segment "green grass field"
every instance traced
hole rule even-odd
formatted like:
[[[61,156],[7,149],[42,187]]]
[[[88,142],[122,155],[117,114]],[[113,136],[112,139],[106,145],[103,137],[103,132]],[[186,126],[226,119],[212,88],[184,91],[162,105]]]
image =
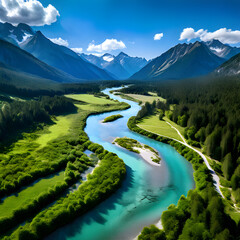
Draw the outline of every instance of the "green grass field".
[[[36,143],[40,145],[41,148],[46,146],[48,142],[57,138],[65,135],[69,132],[69,129],[74,119],[76,114],[69,114],[71,115],[59,116],[57,117],[54,125],[49,126],[46,133],[41,134],[39,138],[36,139]]]
[[[64,171],[60,172],[60,173],[48,178],[45,178],[32,185],[21,191],[17,194],[6,198],[0,205],[0,218],[3,217],[9,216],[12,212],[12,211],[21,207],[26,203],[27,203],[31,200],[32,200],[42,193],[48,191],[49,188],[53,187],[56,183],[64,180]]]
[[[168,122],[174,127],[183,135],[184,135],[184,132],[185,128],[177,124],[166,117],[163,117],[164,120]]]
[[[142,101],[143,103],[148,102],[152,103],[155,99],[156,101],[158,100],[164,102],[166,102],[166,100],[161,97],[155,96],[150,96],[135,94],[124,94],[132,98],[137,100],[138,101]]]
[[[75,100],[82,101],[89,104],[95,104],[99,105],[112,104],[117,104],[119,103],[112,100],[107,99],[104,97],[95,97],[94,95],[86,94],[67,94],[69,95],[64,95],[67,97]]]
[[[179,135],[175,129],[171,128],[171,126],[164,121],[160,121],[157,115],[152,115],[154,116],[146,117],[139,123],[138,124],[139,127],[149,131],[152,132],[157,133],[157,134],[172,138],[182,141],[181,137]]]
[[[86,103],[77,103],[78,111],[77,113],[60,116],[53,120],[54,124],[50,125],[46,125],[33,132],[27,133],[23,133],[23,137],[14,143],[4,152],[0,153],[1,160],[6,159],[10,159],[10,156],[21,154],[26,156],[20,161],[27,161],[34,159],[34,164],[50,161],[48,155],[44,155],[44,152],[52,156],[52,154],[55,161],[55,155],[57,161],[58,155],[53,152],[46,152],[47,151],[54,151],[48,148],[52,141],[62,141],[63,138],[79,134],[79,130],[82,130],[87,116],[93,112],[97,112],[112,111],[126,108],[127,104],[117,102],[103,98],[94,97],[93,95],[81,94],[77,95],[69,95],[66,97],[72,97],[77,100],[84,101]],[[40,180],[36,183],[31,185],[17,194],[6,198],[3,203],[0,204],[0,217],[11,215],[12,211],[24,205],[24,204],[37,197],[40,193],[48,191],[49,188],[54,186],[58,182],[64,180],[64,173],[62,170],[61,174],[52,176],[51,174],[49,178],[38,179]],[[11,165],[4,167],[9,170],[10,166]]]

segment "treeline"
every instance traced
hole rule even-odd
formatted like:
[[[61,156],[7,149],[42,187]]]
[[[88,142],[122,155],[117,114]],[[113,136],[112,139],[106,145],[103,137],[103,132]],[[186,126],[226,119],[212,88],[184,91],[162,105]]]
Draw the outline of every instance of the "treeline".
[[[179,201],[177,206],[170,205],[167,211],[163,212],[161,219],[163,227],[163,230],[158,229],[154,226],[144,228],[138,239],[143,240],[155,239],[158,240],[188,240],[193,239],[200,240],[204,239],[211,240],[215,239],[217,240],[236,239],[238,234],[235,222],[224,212],[224,205],[222,200],[213,189],[214,188],[208,186],[199,193],[195,190],[190,190],[186,199],[183,195]]]
[[[185,138],[188,139],[188,143],[199,147],[204,146],[204,150],[206,154],[221,162],[221,169],[226,179],[231,181],[231,185],[234,191],[234,197],[236,201],[240,201],[240,169],[239,165],[240,161],[240,79],[236,78],[208,79],[193,79],[185,81],[143,84],[136,85],[122,90],[123,92],[144,94],[149,91],[155,91],[160,96],[166,99],[168,105],[173,105],[173,111],[163,111],[171,120],[184,127],[186,127]]]
[[[32,98],[42,96],[50,96],[52,97],[56,95],[62,95],[70,93],[96,93],[100,91],[100,83],[82,83],[62,84],[56,84],[56,87],[52,89],[41,89],[21,88],[17,87],[13,85],[4,83],[0,83],[0,92],[20,97],[27,98]]]
[[[48,123],[52,121],[50,115],[54,114],[55,115],[68,113],[72,112],[76,110],[76,108],[72,102],[63,96],[56,96],[52,97],[44,96],[40,100],[22,101],[15,101],[10,103],[6,103],[0,110],[0,140],[4,140],[9,135],[16,132],[16,128],[19,132],[23,129],[28,128],[35,123]]]
[[[180,199],[177,206],[171,205],[167,211],[163,212],[162,217],[163,230],[157,229],[156,227],[152,226],[148,228],[144,228],[139,238],[141,240],[155,239],[162,240],[172,240],[179,239],[183,240],[192,239],[200,239],[198,240],[207,239],[209,240],[214,239],[222,240],[229,239],[235,239],[239,234],[239,230],[236,225],[236,224],[225,212],[224,205],[222,199],[214,188],[212,177],[209,170],[203,162],[203,159],[196,152],[182,144],[173,140],[149,132],[140,128],[136,124],[136,117],[129,118],[128,127],[132,130],[139,133],[156,140],[162,142],[169,144],[175,148],[178,152],[192,164],[194,171],[194,177],[196,184],[196,189],[189,191],[187,198],[183,196]]]
[[[166,103],[159,101],[160,100],[156,101],[155,100],[151,103],[147,102],[143,105],[141,109],[138,113],[136,117],[137,120],[139,120],[144,117],[151,115],[154,113],[155,113],[156,109],[157,109],[160,116],[159,118],[162,119],[164,115],[164,112],[168,110],[169,109],[169,105]]]
[[[11,239],[31,239],[31,240],[43,238],[60,227],[70,222],[77,217],[80,216],[107,198],[111,194],[118,189],[125,176],[126,172],[124,163],[117,155],[104,150],[101,145],[91,143],[90,141],[86,141],[83,145],[92,151],[96,153],[98,157],[101,161],[99,167],[95,169],[93,173],[89,176],[87,181],[81,184],[79,188],[75,192],[70,194],[65,198],[61,198],[54,205],[39,213],[30,223],[20,227],[11,235]]]
[[[26,88],[19,88],[13,85],[4,83],[0,83],[0,91],[7,94],[17,96],[19,97],[30,98],[41,96],[50,96],[59,95],[63,94],[63,92],[58,90],[49,90],[41,89],[37,90]]]

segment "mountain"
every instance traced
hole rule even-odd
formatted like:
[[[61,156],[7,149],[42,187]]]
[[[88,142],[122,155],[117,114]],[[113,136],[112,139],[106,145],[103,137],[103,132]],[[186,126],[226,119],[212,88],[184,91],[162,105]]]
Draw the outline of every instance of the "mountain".
[[[24,41],[31,36],[35,34],[35,32],[31,27],[26,24],[21,23],[16,26],[11,25],[13,24],[7,23],[0,23],[0,38],[4,40],[8,41],[16,45],[18,45]]]
[[[115,56],[107,53],[100,57],[91,54],[89,55],[85,54],[81,54],[80,56],[88,61],[105,70],[111,73],[119,79],[126,79],[130,77],[133,74],[138,71],[142,68],[147,64],[147,60],[145,58],[133,57],[130,56],[122,52],[119,55]]]
[[[118,55],[111,61],[107,64],[106,65],[104,69],[105,69],[110,72],[117,76],[120,79],[126,79],[128,78],[136,72],[143,68],[147,63],[147,60],[144,58],[135,57],[131,57],[126,54],[122,52]]]
[[[82,53],[79,55],[83,58],[82,59],[86,60],[91,63],[99,67],[99,68],[103,68],[104,69],[107,64],[115,58],[115,56],[107,53],[101,56],[100,57],[92,54],[86,54]]]
[[[14,71],[21,72],[29,74],[43,78],[48,79],[59,82],[75,82],[78,80],[77,79],[55,68],[50,66],[43,62],[39,60],[27,52],[14,45],[6,41],[0,39],[0,60],[1,66],[3,66],[7,69],[13,70]]]
[[[9,85],[14,86],[21,89],[24,88],[24,89],[39,90],[61,90],[61,86],[58,82],[40,77],[15,70],[7,68],[7,67],[0,63],[0,84],[5,84]]]
[[[219,40],[214,40],[216,39],[209,41],[204,43],[212,52],[218,56],[227,60],[234,56],[235,55],[239,53],[240,53],[240,48],[234,47],[232,47],[226,44],[221,43]]]
[[[126,70],[131,75],[138,71],[142,68],[147,64],[147,60],[145,58],[135,57],[131,57],[126,54],[122,52],[113,60],[115,61],[122,65]]]
[[[130,79],[140,80],[144,80],[148,79],[150,80],[173,79],[178,79],[189,78],[203,75],[207,74],[211,72],[219,66],[226,60],[217,56],[209,50],[209,49],[204,43],[198,42],[187,44],[179,44],[172,48],[167,51],[160,56],[154,59],[142,69],[138,72],[133,75]]]
[[[76,78],[80,79],[91,80],[109,80],[114,79],[108,73],[94,65],[90,63],[85,61],[77,54],[68,48],[54,43],[47,38],[38,30],[34,35],[20,45],[20,47],[33,55],[37,58],[51,66],[61,70],[71,75]]]
[[[214,74],[221,76],[234,76],[239,75],[240,77],[240,53],[231,58],[227,61],[225,62],[219,67],[214,71]]]

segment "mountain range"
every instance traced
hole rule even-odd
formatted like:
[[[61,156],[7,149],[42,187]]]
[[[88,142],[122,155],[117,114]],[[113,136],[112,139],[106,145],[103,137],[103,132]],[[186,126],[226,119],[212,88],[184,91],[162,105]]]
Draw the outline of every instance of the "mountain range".
[[[76,78],[80,79],[95,80],[109,80],[114,78],[102,69],[91,63],[84,61],[80,56],[70,49],[64,46],[59,45],[54,43],[47,38],[38,30],[33,36],[29,38],[24,42],[20,44],[20,47],[30,53],[37,58],[51,66],[59,69],[71,75]]]
[[[101,80],[111,80],[118,79],[123,80],[127,79],[136,80],[155,80],[180,79],[196,77],[208,74],[212,72],[217,75],[238,75],[240,72],[239,56],[240,52],[240,48],[232,47],[217,40],[213,40],[208,42],[201,42],[178,44],[156,58],[148,61],[144,58],[136,57],[132,57],[123,52],[119,53],[117,56],[107,53],[99,57],[92,54],[78,54],[66,47],[54,43],[39,31],[35,31],[29,26],[21,23],[16,26],[6,23],[0,23],[0,76],[4,76],[7,79],[12,79],[19,75],[19,79],[24,79],[28,82],[34,81],[45,82],[49,81],[49,84],[53,82],[85,82]]]
[[[39,31],[35,32],[31,27],[25,24],[18,24],[16,27],[8,23],[0,24],[0,25],[0,39],[5,40],[21,48],[29,53],[39,60],[47,65],[50,70],[50,66],[51,67],[60,72],[62,76],[60,78],[56,77],[52,77],[48,79],[60,81],[62,82],[64,77],[64,82],[80,82],[88,80],[88,81],[103,80],[111,80],[115,78],[102,69],[90,63],[85,61],[79,56],[75,52],[68,48],[54,43],[47,38]],[[15,60],[20,62],[23,59],[19,56],[16,51]],[[38,76],[42,77],[41,71]],[[19,54],[22,51],[18,51]],[[10,45],[7,46],[10,48]]]
[[[234,56],[235,55],[239,53],[240,53],[240,48],[234,47],[232,47],[226,44],[221,43],[219,40],[214,39],[212,40],[207,42],[203,42],[214,54],[218,56],[227,60]]]
[[[77,79],[68,74],[41,61],[32,55],[16,46],[6,41],[0,39],[0,61],[2,68],[4,68],[9,69],[13,71],[20,72],[48,79],[59,82],[77,82]]]
[[[131,76],[131,79],[142,80],[148,79],[152,80],[175,79],[180,79],[196,77],[209,74],[221,65],[225,61],[239,53],[240,53],[240,48],[234,47],[224,44],[219,41],[214,39],[214,40],[206,42],[198,42],[186,44],[179,44],[172,48],[167,51],[158,57],[154,59],[142,69],[138,72]]]
[[[80,54],[81,57],[103,69],[110,73],[118,79],[123,80],[121,79],[126,79],[128,78],[141,69],[149,62],[144,58],[136,57],[132,57],[123,52],[122,52],[115,56],[107,53],[102,56],[99,57],[92,54],[89,55],[85,54]]]
[[[204,43],[196,41],[198,42],[187,44],[179,44],[169,50],[153,60],[141,70],[133,75],[131,79],[141,80],[148,79],[152,80],[171,79],[178,79],[189,78],[198,76],[205,75],[211,72],[219,66],[225,61],[224,59],[219,57],[210,51],[208,47]]]

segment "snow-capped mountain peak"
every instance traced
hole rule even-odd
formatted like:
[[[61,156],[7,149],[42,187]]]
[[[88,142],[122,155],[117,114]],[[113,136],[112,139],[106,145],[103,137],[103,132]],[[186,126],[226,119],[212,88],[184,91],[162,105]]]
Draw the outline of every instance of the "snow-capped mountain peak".
[[[227,60],[234,56],[235,55],[239,53],[240,53],[240,48],[234,47],[232,47],[226,44],[224,44],[218,40],[214,39],[212,40],[207,42],[203,42],[210,50],[213,53],[219,57],[223,58]]]
[[[22,43],[35,34],[35,32],[30,26],[21,23],[16,26],[11,25],[13,24],[7,23],[0,23],[0,38],[1,38],[16,45],[18,45]]]

